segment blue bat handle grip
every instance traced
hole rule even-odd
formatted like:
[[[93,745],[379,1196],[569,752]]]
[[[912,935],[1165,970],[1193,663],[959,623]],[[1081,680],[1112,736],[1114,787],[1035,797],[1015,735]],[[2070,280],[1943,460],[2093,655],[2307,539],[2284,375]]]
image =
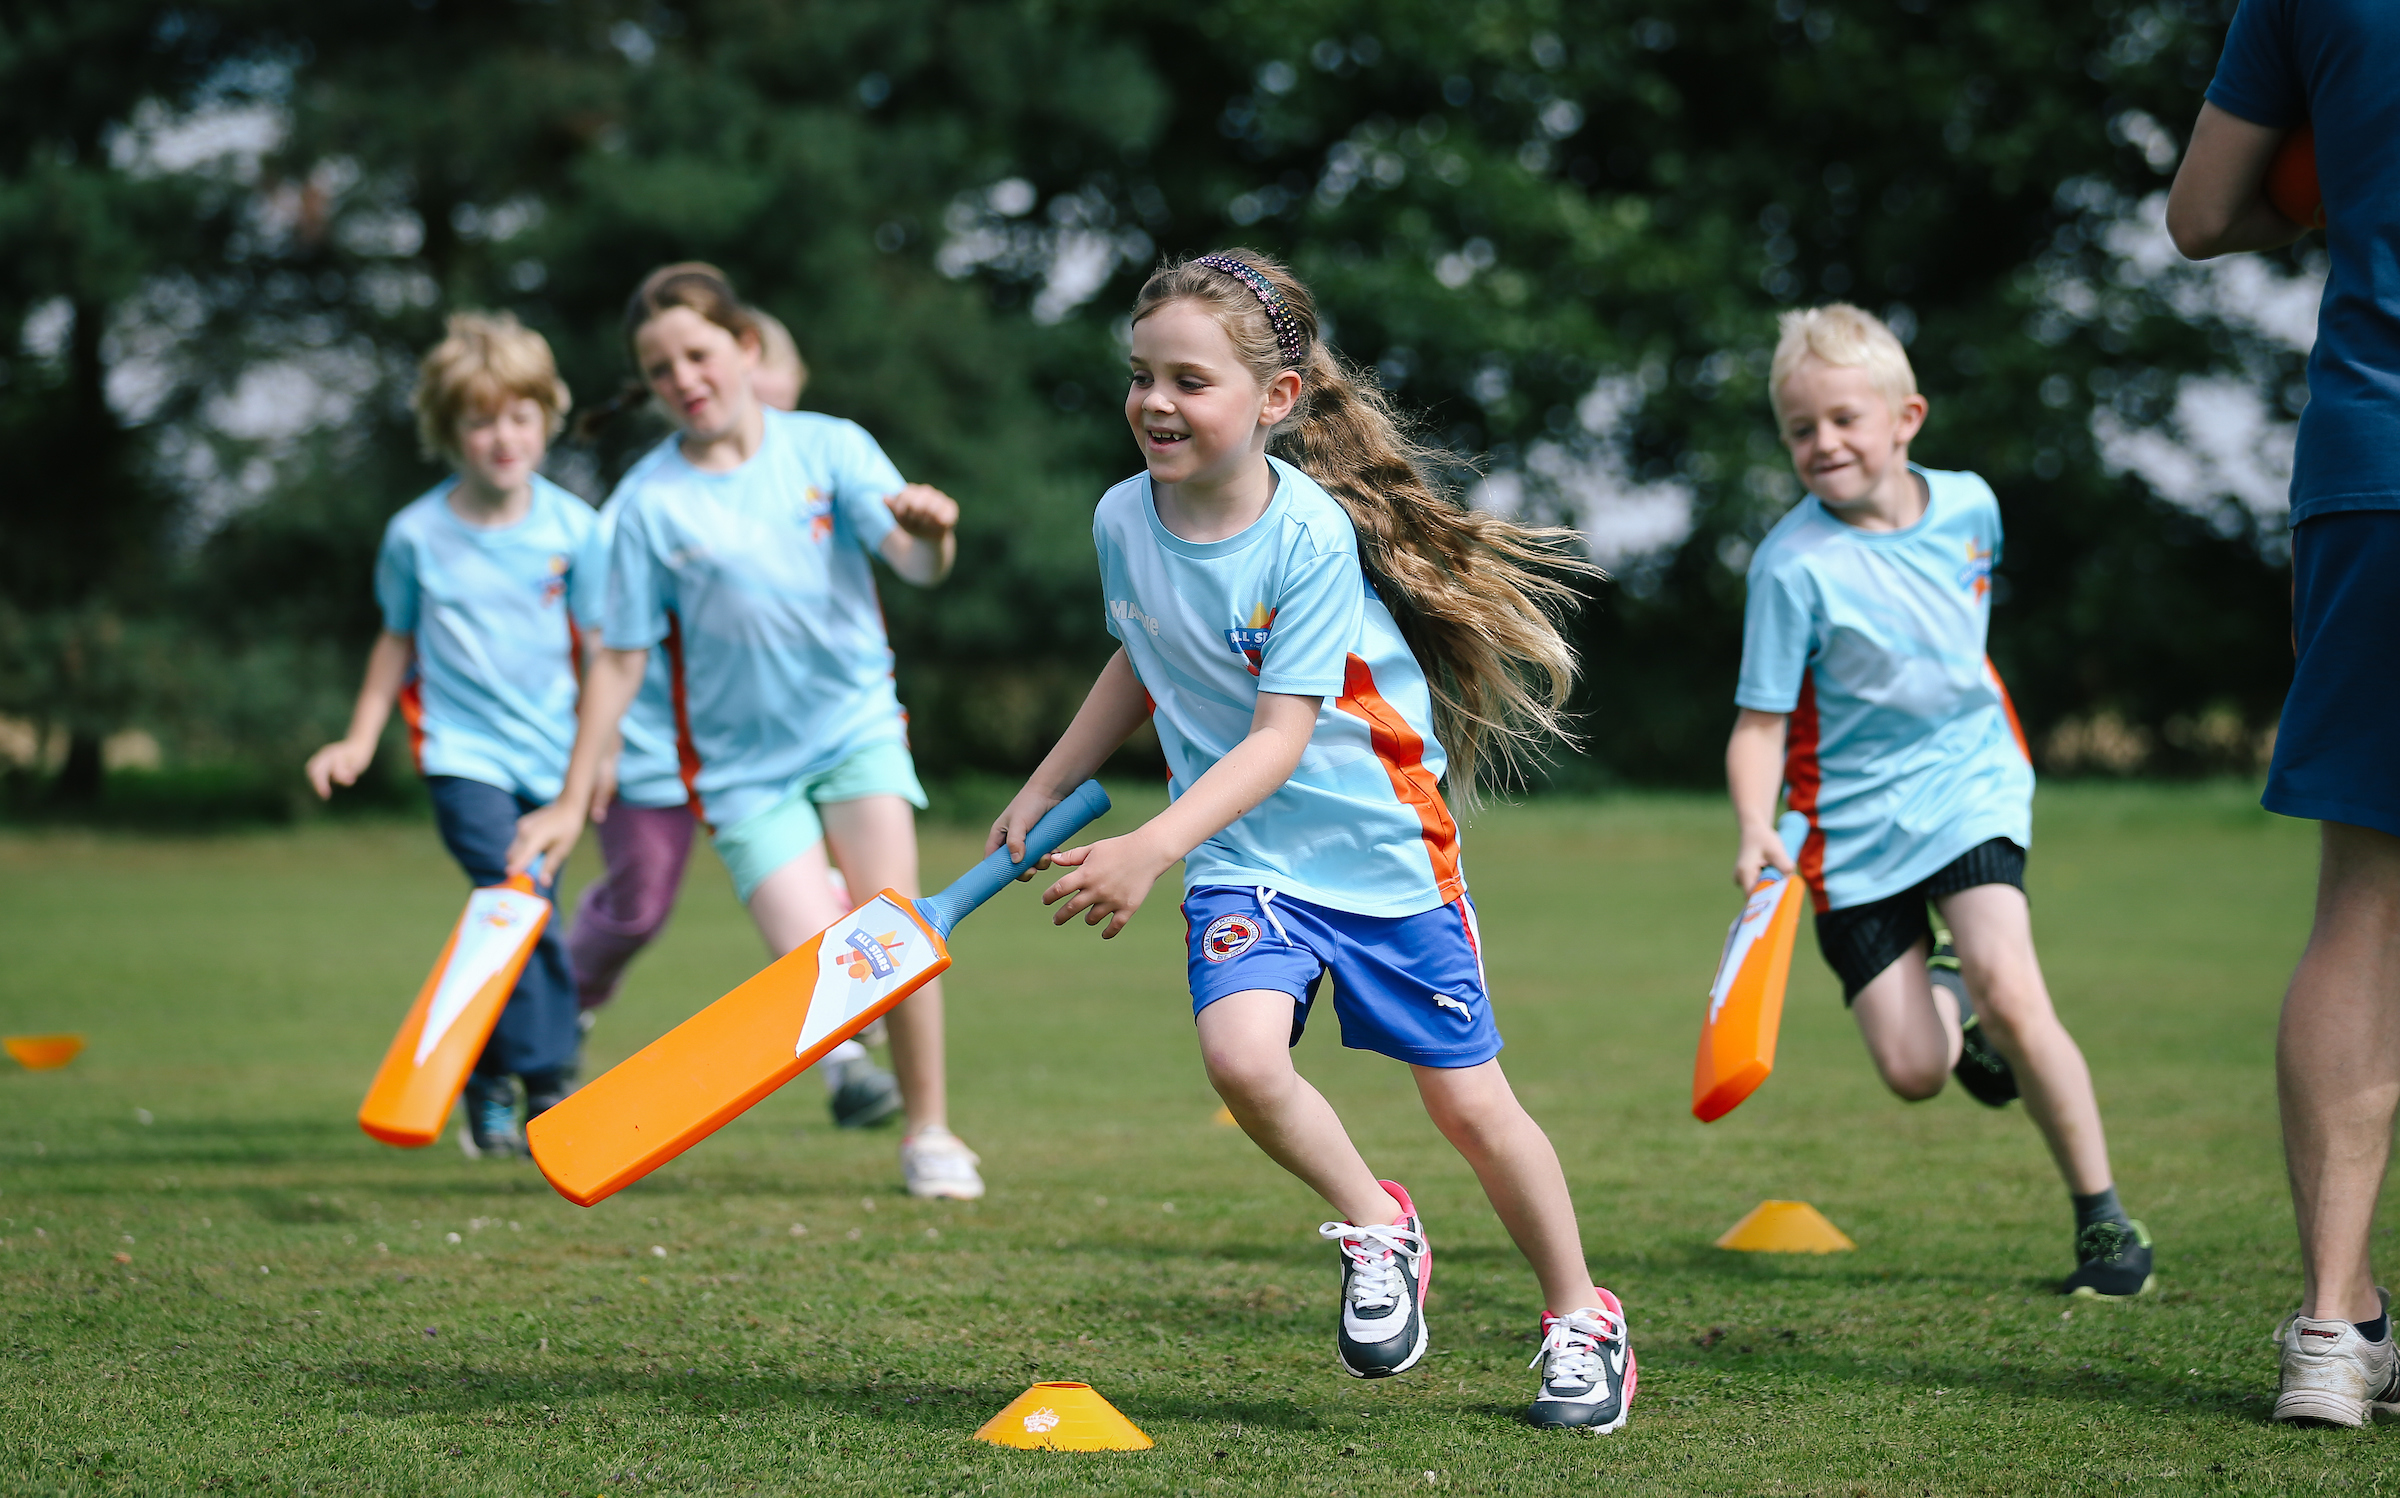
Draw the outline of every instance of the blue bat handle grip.
[[[1786,852],[1796,863],[1810,829],[1808,818],[1799,812],[1787,811],[1778,823],[1777,832]],[[1762,872],[1772,878],[1783,877],[1770,867]]]
[[[1027,836],[1023,860],[1012,861],[1005,846],[997,849],[939,893],[916,901],[917,910],[945,940],[959,921],[1111,808],[1110,798],[1097,780],[1088,780],[1041,817]]]

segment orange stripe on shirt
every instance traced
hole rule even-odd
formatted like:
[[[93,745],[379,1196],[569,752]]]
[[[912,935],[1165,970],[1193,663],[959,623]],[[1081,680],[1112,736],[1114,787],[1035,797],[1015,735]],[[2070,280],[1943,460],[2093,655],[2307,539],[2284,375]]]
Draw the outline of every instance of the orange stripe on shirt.
[[[669,610],[667,634],[663,642],[670,666],[670,689],[677,736],[677,752],[680,776],[686,788],[691,811],[696,819],[708,825],[697,781],[702,765],[691,729],[687,701],[685,664],[679,615]]]
[[[1986,666],[1993,684],[1999,695],[2007,720],[2021,751],[2029,762],[2031,757],[2028,742],[2011,697],[1995,666],[1986,654]]]
[[[422,747],[425,739],[423,724],[424,713],[420,678],[412,674],[406,681],[398,694],[397,707],[407,731],[408,742],[413,764],[421,776],[424,772]]]
[[[1824,834],[1816,819],[1823,776],[1819,760],[1820,722],[1813,684],[1813,672],[1804,673],[1799,699],[1788,719],[1786,757],[1784,771],[1788,806],[1808,819],[1809,831],[1796,858],[1798,871],[1810,890],[1815,910],[1822,914],[1830,907],[1824,880]]]
[[[1368,723],[1371,743],[1399,800],[1416,812],[1429,859],[1444,903],[1457,900],[1466,892],[1459,866],[1457,827],[1441,796],[1436,778],[1423,764],[1424,741],[1400,712],[1378,694],[1370,667],[1359,655],[1347,655],[1343,695],[1335,706]]]

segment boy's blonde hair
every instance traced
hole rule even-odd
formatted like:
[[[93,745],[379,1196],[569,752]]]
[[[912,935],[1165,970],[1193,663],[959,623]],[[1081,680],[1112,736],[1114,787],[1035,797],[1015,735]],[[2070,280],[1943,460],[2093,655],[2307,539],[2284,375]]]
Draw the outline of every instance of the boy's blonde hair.
[[[765,369],[780,369],[790,374],[793,380],[795,401],[808,384],[809,371],[788,328],[772,314],[754,306],[749,310],[756,324],[761,343],[761,367]]]
[[[1781,389],[1800,364],[1811,356],[1830,366],[1865,369],[1872,385],[1895,412],[1919,390],[1904,346],[1883,321],[1853,304],[1835,303],[1819,307],[1786,311],[1779,317],[1779,337],[1770,368],[1769,387],[1770,403],[1781,416]]]
[[[423,356],[411,400],[422,448],[427,456],[457,459],[457,425],[466,414],[493,411],[509,400],[532,399],[545,412],[547,433],[555,438],[571,405],[570,392],[558,373],[548,342],[508,313],[458,312],[446,318],[444,338]]]

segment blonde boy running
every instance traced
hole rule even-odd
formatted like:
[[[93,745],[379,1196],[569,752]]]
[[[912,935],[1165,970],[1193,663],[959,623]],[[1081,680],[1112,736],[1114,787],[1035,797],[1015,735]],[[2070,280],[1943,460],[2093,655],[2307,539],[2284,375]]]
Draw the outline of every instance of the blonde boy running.
[[[2003,540],[1997,501],[1978,475],[1918,468],[1908,452],[1929,411],[1899,340],[1868,312],[1842,304],[1784,314],[1769,387],[1781,434],[1808,494],[1768,534],[1750,564],[1737,723],[1727,749],[1728,781],[1740,831],[1735,878],[1747,890],[1765,864],[1796,872],[1774,829],[1778,785],[1811,825],[1795,864],[1814,896],[1819,940],[1886,1086],[1912,1102],[1937,1095],[1977,1029],[2014,1077],[2074,1199],[2077,1266],[2061,1293],[2118,1299],[2152,1288],[2150,1236],[2118,1204],[2087,1064],[2051,1006],[2033,944],[2023,878],[2034,776],[2004,688],[1985,655],[1990,576]],[[1929,981],[1930,901],[1953,934],[1963,991]]]

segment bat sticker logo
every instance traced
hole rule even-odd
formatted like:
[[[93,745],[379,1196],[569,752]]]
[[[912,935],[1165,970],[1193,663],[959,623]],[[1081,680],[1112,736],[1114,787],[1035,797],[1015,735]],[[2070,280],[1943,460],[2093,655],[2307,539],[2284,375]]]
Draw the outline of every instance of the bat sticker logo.
[[[853,954],[843,961],[849,978],[861,982],[889,977],[897,971],[897,954],[907,943],[895,932],[888,932],[877,937],[860,928],[849,933],[844,940]]]
[[[1262,934],[1259,924],[1248,916],[1236,912],[1217,917],[1206,929],[1201,940],[1202,955],[1209,962],[1220,963],[1238,956],[1256,944]]]

